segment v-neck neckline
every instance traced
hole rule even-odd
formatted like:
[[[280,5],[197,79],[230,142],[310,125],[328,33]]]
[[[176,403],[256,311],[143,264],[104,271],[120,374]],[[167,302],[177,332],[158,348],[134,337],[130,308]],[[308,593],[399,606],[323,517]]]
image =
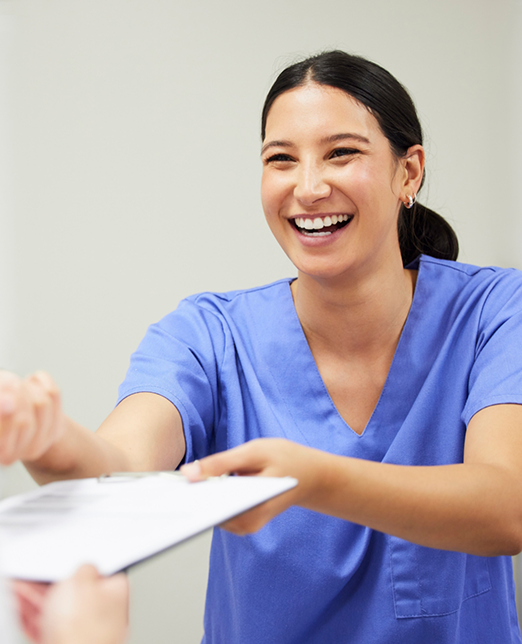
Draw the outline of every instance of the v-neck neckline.
[[[400,391],[393,392],[400,384],[401,379],[399,375],[403,369],[407,370],[407,347],[408,339],[411,335],[410,327],[415,326],[415,321],[418,317],[417,308],[417,302],[421,297],[421,292],[423,288],[421,272],[422,262],[420,258],[408,267],[418,271],[416,282],[411,304],[396,347],[393,358],[384,383],[376,404],[363,430],[360,434],[353,429],[340,413],[331,396],[325,384],[311,350],[296,310],[291,290],[291,285],[296,278],[287,282],[287,294],[295,327],[293,336],[298,338],[297,342],[299,346],[298,352],[312,368],[306,370],[310,379],[309,383],[313,392],[317,394],[322,389],[330,408],[330,421],[348,431],[357,440],[365,438],[374,431],[379,422],[382,408],[386,407],[386,400],[390,397],[395,400],[396,396],[400,395]],[[309,391],[314,401],[319,399]],[[390,426],[387,414],[385,425]],[[379,427],[380,434],[383,430],[381,423]]]

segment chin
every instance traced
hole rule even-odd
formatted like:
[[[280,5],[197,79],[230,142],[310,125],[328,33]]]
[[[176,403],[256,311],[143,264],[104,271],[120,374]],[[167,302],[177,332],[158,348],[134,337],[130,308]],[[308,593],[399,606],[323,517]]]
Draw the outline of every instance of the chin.
[[[335,281],[340,279],[344,279],[354,272],[354,268],[345,266],[341,267],[337,265],[333,266],[329,263],[323,262],[307,263],[303,262],[299,265],[295,264],[300,276],[306,276],[310,278],[323,281],[326,280],[331,280]]]

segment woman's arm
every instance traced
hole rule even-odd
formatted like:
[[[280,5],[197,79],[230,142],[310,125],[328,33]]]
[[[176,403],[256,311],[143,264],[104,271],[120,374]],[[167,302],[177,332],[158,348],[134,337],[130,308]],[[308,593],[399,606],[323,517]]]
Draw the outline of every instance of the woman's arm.
[[[44,483],[57,479],[90,477],[114,471],[174,469],[185,455],[185,443],[179,411],[166,399],[153,393],[136,393],[123,400],[113,411],[95,434],[79,425],[63,413],[59,391],[52,379],[45,373],[39,372],[24,380],[6,372],[0,372],[0,463],[9,464],[20,458],[37,482]]]
[[[484,409],[475,415],[469,423],[465,446],[464,463],[444,466],[402,466],[337,456],[278,439],[261,439],[232,450],[211,456],[196,463],[184,466],[183,471],[192,480],[226,472],[255,475],[277,476],[292,475],[300,481],[297,488],[250,511],[225,524],[226,529],[242,534],[257,530],[274,516],[291,505],[296,505],[342,518],[426,546],[486,556],[517,554],[522,548],[522,405],[499,405]]]

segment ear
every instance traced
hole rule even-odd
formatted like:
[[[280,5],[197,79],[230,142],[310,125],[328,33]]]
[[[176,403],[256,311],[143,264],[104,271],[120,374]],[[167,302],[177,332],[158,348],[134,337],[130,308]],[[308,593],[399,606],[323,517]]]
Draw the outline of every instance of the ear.
[[[400,196],[401,201],[407,205],[410,201],[410,197],[414,200],[417,193],[420,189],[423,177],[425,161],[425,153],[423,147],[418,144],[409,148],[401,161],[403,172]]]

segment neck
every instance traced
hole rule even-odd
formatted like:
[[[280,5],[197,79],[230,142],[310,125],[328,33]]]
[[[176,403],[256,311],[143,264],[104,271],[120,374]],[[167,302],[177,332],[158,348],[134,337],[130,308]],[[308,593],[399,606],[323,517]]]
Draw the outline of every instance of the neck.
[[[322,279],[299,273],[298,278],[292,285],[292,289],[296,310],[306,336],[311,347],[334,352],[339,356],[354,358],[371,358],[394,352],[411,305],[417,272],[404,269],[400,258],[391,267],[389,261],[381,269],[373,270],[368,274],[342,276],[331,279]]]

